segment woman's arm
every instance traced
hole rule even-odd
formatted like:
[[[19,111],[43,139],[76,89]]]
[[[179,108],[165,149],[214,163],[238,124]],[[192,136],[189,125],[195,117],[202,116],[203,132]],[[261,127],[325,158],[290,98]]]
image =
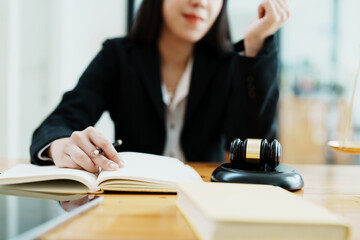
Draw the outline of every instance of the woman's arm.
[[[258,15],[250,24],[247,28],[245,34],[244,40],[245,50],[245,55],[251,57],[255,57],[263,46],[266,38],[272,35],[279,30],[284,23],[290,16],[290,12],[289,5],[287,0],[263,0],[258,8]]]
[[[258,16],[251,23],[246,30],[244,41],[242,41],[235,45],[236,52],[245,52],[245,56],[236,55],[233,80],[225,124],[225,130],[227,138],[227,148],[234,137],[245,138],[265,138],[272,139],[276,137],[277,129],[276,119],[277,117],[277,105],[279,96],[278,75],[279,65],[277,39],[276,33],[290,15],[288,0],[263,0],[258,8]]]
[[[121,166],[121,161],[112,146],[110,141],[105,138],[102,134],[92,127],[98,120],[102,114],[108,107],[111,101],[109,96],[112,94],[114,76],[116,69],[115,41],[109,40],[104,43],[102,49],[84,72],[75,88],[71,91],[65,93],[62,100],[55,110],[51,113],[34,133],[30,150],[32,163],[43,165],[48,164],[54,164],[50,161],[46,161],[38,159],[38,152],[45,146],[51,143],[48,153],[56,165],[60,167],[80,168],[92,172],[96,172],[100,166],[105,169],[113,169],[111,163],[116,163]],[[101,147],[105,153],[96,157],[91,154],[97,147]]]
[[[259,52],[256,57],[249,57],[237,55],[232,67],[233,77],[225,123],[224,127],[227,141],[226,147],[230,147],[230,142],[235,138],[265,138],[272,139],[276,137],[277,126],[276,124],[277,104],[279,96],[278,75],[279,65],[277,41],[277,34],[266,39],[263,47]],[[239,52],[244,50],[244,43],[241,41],[235,45],[235,50]]]

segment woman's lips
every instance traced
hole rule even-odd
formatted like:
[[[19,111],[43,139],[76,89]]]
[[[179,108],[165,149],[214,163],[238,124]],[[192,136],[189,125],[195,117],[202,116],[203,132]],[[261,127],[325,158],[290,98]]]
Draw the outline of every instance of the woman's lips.
[[[183,14],[184,17],[188,22],[192,24],[196,24],[201,22],[205,20],[201,17],[197,15],[193,14]]]

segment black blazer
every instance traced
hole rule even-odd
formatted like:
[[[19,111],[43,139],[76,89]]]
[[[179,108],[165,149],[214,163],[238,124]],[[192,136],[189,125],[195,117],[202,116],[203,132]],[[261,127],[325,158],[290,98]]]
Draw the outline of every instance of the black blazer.
[[[82,130],[96,123],[104,111],[108,111],[115,125],[115,139],[123,139],[123,144],[118,150],[123,151],[135,151],[162,155],[166,139],[165,116],[165,107],[162,99],[160,65],[159,53],[157,47],[149,48],[142,47],[126,38],[118,38],[105,41],[102,49],[88,67],[73,90],[65,93],[62,100],[55,110],[51,113],[34,133],[30,150],[31,162],[42,165],[54,164],[50,161],[43,161],[37,158],[38,151],[55,139],[70,136],[73,131]],[[202,43],[198,43],[195,49],[190,88],[186,108],[184,124],[181,134],[181,146],[187,161],[203,161],[219,162],[223,161],[224,151],[235,137],[246,138],[274,138],[276,133],[276,126],[275,122],[278,96],[278,61],[276,40],[274,36],[267,39],[265,45],[256,58],[250,58],[241,56],[237,53],[244,50],[243,41],[236,44],[232,53],[220,53]]]

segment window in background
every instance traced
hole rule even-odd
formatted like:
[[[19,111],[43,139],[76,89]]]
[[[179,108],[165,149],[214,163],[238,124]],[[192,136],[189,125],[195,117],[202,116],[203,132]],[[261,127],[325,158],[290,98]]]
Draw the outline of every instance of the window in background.
[[[360,32],[356,30],[356,22],[360,22],[360,17],[357,13],[360,8],[360,2],[355,0],[325,0],[313,1],[291,1],[292,11],[292,17],[281,32],[281,57],[282,61],[281,82],[282,99],[280,103],[280,137],[282,138],[286,157],[293,158],[300,162],[315,163],[320,163],[324,162],[344,164],[359,163],[359,156],[349,155],[332,151],[327,145],[328,140],[342,139],[346,111],[353,86],[357,67],[360,59]],[[353,138],[359,140],[360,115],[358,111],[354,111],[353,120]],[[358,96],[353,109],[359,109]],[[324,159],[320,162],[316,160]]]
[[[348,164],[355,163],[360,164],[359,156],[340,154],[332,151],[327,145],[327,140],[341,139],[344,122],[345,113],[352,89],[358,64],[360,59],[360,31],[358,31],[355,23],[360,22],[360,17],[357,13],[360,9],[360,2],[356,0],[321,0],[315,1],[306,0],[302,1],[290,1],[291,17],[280,32],[280,45],[281,71],[280,75],[281,95],[279,106],[279,138],[283,147],[283,162],[310,163],[331,163]],[[228,10],[233,41],[237,41],[244,36],[245,27],[257,13],[257,7],[260,1],[243,1],[229,0]],[[356,140],[360,141],[360,112],[356,111],[359,107],[360,89],[357,89],[357,96],[355,100],[353,120],[353,136]]]
[[[79,0],[75,1],[69,0],[2,0],[0,4],[1,13],[0,30],[2,44],[0,48],[0,61],[7,64],[1,64],[4,70],[0,71],[1,85],[6,86],[0,89],[1,100],[0,109],[1,116],[7,116],[0,121],[0,158],[29,158],[29,149],[32,133],[40,123],[56,106],[60,100],[63,93],[73,88],[84,70],[101,48],[103,42],[108,38],[126,35],[127,1],[109,0]],[[114,136],[112,123],[106,113],[106,120],[103,120],[97,125],[111,140]]]

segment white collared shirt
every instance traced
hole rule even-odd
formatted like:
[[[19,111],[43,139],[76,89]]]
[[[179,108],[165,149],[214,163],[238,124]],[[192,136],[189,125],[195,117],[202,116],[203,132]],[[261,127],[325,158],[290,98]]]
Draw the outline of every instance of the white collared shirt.
[[[174,157],[184,162],[186,161],[185,157],[182,150],[180,142],[180,136],[183,126],[185,113],[188,94],[189,92],[191,75],[193,66],[193,58],[191,57],[188,62],[185,70],[180,79],[173,97],[167,90],[166,86],[162,83],[162,87],[163,101],[166,106],[166,133],[167,133],[165,146],[163,155],[167,156]]]

